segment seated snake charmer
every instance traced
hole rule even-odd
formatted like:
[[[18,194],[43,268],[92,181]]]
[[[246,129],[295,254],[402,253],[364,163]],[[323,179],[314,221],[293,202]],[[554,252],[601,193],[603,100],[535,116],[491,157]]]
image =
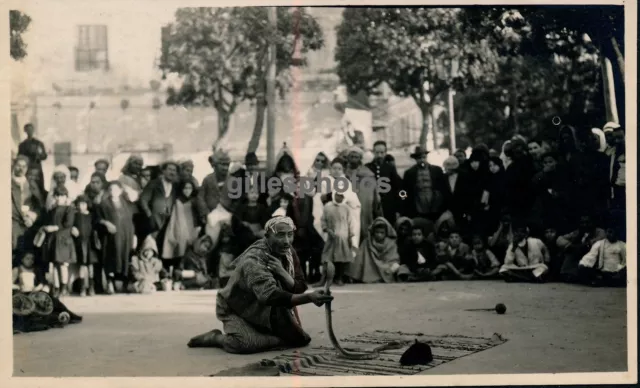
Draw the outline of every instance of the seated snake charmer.
[[[297,256],[292,247],[295,225],[290,217],[274,217],[265,224],[266,236],[253,244],[241,255],[236,259],[235,268],[226,286],[218,292],[216,303],[216,316],[222,323],[224,334],[220,330],[216,329],[193,338],[189,341],[188,347],[219,347],[229,353],[242,354],[258,353],[269,350],[302,347],[308,345],[311,339],[301,326],[296,307],[303,304],[313,303],[319,306],[331,301],[332,297],[319,290],[311,293],[304,293],[307,289]]]

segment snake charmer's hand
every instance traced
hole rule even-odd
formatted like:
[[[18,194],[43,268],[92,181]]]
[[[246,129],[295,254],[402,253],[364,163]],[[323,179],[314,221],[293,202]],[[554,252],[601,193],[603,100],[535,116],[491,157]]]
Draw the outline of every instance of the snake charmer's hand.
[[[270,271],[276,275],[278,275],[282,276],[286,274],[288,275],[288,272],[284,267],[280,259],[277,258],[267,253],[267,267]]]
[[[322,290],[316,290],[312,292],[307,294],[312,303],[319,307],[333,300],[333,296],[325,294],[326,293]]]

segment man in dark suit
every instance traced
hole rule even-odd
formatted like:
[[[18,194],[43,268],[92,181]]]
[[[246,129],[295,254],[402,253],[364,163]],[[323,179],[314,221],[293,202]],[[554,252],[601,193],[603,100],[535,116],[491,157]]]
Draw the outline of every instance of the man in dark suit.
[[[142,211],[147,218],[150,230],[149,233],[157,233],[156,238],[158,249],[162,249],[162,241],[164,237],[164,233],[170,217],[177,194],[178,170],[178,165],[172,161],[166,161],[161,165],[162,175],[151,181],[150,181],[144,189],[139,199],[139,205]]]
[[[374,160],[366,165],[375,175],[376,179],[384,178],[388,179],[391,189],[388,193],[380,193],[384,218],[394,226],[396,220],[399,216],[401,203],[398,194],[402,187],[402,179],[398,174],[395,166],[386,161],[387,151],[387,144],[383,141],[376,141],[373,148],[374,152]]]
[[[417,164],[405,171],[403,179],[403,188],[407,194],[403,201],[404,215],[411,218],[420,217],[435,221],[441,214],[443,210],[444,201],[442,192],[444,184],[444,175],[442,169],[437,166],[430,165],[426,159],[428,152],[422,147],[418,146],[410,156],[416,161]]]

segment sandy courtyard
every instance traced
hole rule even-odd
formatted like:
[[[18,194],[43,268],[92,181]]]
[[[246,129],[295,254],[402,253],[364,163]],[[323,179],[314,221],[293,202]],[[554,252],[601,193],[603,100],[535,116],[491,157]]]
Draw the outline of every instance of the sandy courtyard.
[[[508,284],[501,282],[440,282],[436,283],[382,285],[353,285],[334,289],[334,329],[340,338],[378,329],[437,335],[454,334],[478,337],[488,337],[497,332],[509,341],[504,344],[448,363],[423,372],[429,374],[611,372],[627,370],[626,327],[626,289],[596,289],[564,284]],[[122,295],[88,298],[68,297],[63,300],[71,310],[84,316],[84,322],[67,328],[14,336],[14,376],[203,376],[282,353],[278,352],[245,356],[229,355],[218,349],[189,349],[186,345],[190,337],[216,327],[221,328],[215,317],[215,291],[185,291],[148,295]],[[325,326],[324,308],[302,306],[300,311],[302,323],[313,339],[311,345],[330,345]],[[490,308],[501,301],[509,308],[505,316],[490,312],[464,311],[473,308]]]

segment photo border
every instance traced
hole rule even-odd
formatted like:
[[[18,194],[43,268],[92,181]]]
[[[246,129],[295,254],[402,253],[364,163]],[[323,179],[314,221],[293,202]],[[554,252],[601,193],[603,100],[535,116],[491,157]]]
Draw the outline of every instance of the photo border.
[[[55,378],[13,377],[13,343],[12,324],[9,314],[0,314],[0,386],[11,387],[53,387],[57,388],[84,387],[175,387],[176,383],[183,387],[259,387],[317,387],[376,386],[525,385],[534,382],[538,385],[601,384],[637,384],[637,210],[637,130],[626,131],[628,147],[635,147],[635,151],[627,154],[627,196],[627,216],[627,250],[628,264],[627,309],[627,372],[595,373],[548,373],[526,374],[454,375],[422,375],[387,377],[258,377],[143,377]],[[253,6],[280,5],[284,6],[411,5],[441,5],[445,6],[492,5],[625,5],[625,64],[626,128],[637,128],[636,96],[637,91],[637,2],[612,0],[552,1],[501,1],[459,0],[450,2],[429,0],[417,1],[406,0],[397,4],[387,1],[310,1],[298,0],[292,1],[222,0],[218,1],[184,0],[182,6]],[[95,6],[97,0],[88,1],[66,0],[11,0],[1,2],[0,7],[5,17],[0,19],[0,31],[9,31],[8,10],[13,9],[27,9],[33,6],[54,7],[61,4],[79,4]],[[10,284],[7,280],[11,272],[10,261],[5,258],[1,263],[5,281],[0,282],[1,311],[10,312]],[[10,131],[6,130],[6,140],[0,142],[0,153],[4,167],[0,168],[0,176],[5,183],[10,181]],[[0,71],[0,98],[9,108],[11,76],[10,71]],[[0,229],[5,238],[0,239],[0,249],[5,252],[11,252],[11,222],[8,216],[2,222]],[[0,39],[1,69],[9,69],[9,39]],[[10,199],[8,189],[0,192],[0,208],[3,214],[10,214]],[[114,8],[129,6],[134,2],[129,0],[98,0]],[[10,109],[1,109],[0,119],[10,129]],[[162,5],[162,1],[139,0],[135,3],[151,3],[156,7]]]

